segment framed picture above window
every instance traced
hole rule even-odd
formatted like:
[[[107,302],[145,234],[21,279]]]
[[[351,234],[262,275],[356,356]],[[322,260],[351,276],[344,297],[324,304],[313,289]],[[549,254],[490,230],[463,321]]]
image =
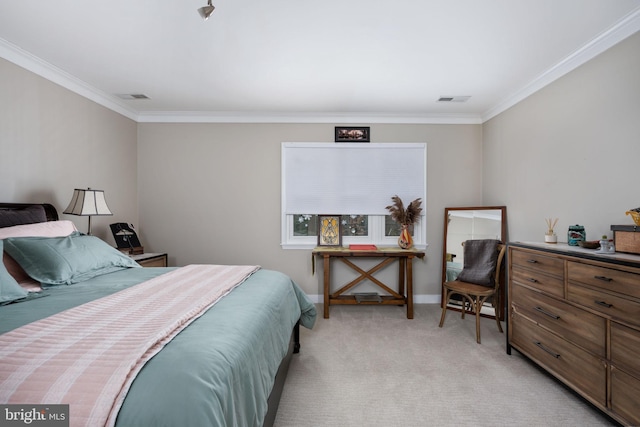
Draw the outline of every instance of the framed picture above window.
[[[342,246],[342,236],[341,215],[318,215],[318,246]]]
[[[370,127],[335,127],[335,142],[370,142]]]

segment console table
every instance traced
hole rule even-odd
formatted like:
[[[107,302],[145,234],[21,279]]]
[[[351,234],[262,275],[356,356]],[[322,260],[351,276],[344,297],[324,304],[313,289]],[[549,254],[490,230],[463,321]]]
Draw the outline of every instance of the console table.
[[[324,318],[329,318],[329,306],[341,304],[345,305],[366,304],[407,305],[407,319],[413,319],[413,279],[412,264],[414,258],[424,258],[426,252],[414,249],[406,250],[399,248],[379,248],[375,250],[352,250],[342,247],[317,247],[312,251],[313,257],[321,257],[323,261],[324,301]],[[332,259],[338,259],[347,266],[359,273],[358,277],[331,293],[330,267]],[[390,295],[381,295],[377,301],[358,301],[355,295],[344,294],[366,279],[370,280]],[[399,262],[397,291],[392,289],[373,275],[395,261]],[[364,270],[352,261],[357,258],[381,258],[380,262],[368,270]]]

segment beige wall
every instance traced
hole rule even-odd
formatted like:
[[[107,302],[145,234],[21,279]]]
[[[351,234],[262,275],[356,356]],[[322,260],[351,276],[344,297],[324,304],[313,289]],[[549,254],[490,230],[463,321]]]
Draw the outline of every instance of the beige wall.
[[[566,242],[568,225],[578,224],[586,226],[587,239],[598,239],[603,234],[611,235],[610,224],[633,224],[624,211],[640,206],[639,172],[640,168],[640,33],[637,33],[483,125],[483,149],[484,177],[483,202],[489,204],[503,204],[508,206],[508,231],[510,240],[541,241],[546,229],[545,218],[559,217],[556,231],[559,240]]]
[[[94,233],[113,243],[107,225],[118,220],[135,223],[147,251],[168,251],[172,265],[205,262],[230,263],[253,263],[286,272],[310,294],[319,295],[318,277],[311,276],[311,258],[308,250],[284,250],[280,248],[280,142],[332,141],[333,124],[138,124],[16,66],[0,58],[0,200],[11,202],[51,202],[61,211],[66,207],[74,187],[104,188],[114,217],[94,218]],[[545,230],[545,217],[559,217],[558,234],[564,240],[568,224],[584,224],[590,239],[608,232],[610,224],[630,224],[623,211],[640,205],[637,173],[640,156],[640,34],[635,35],[481,126],[471,125],[371,125],[372,142],[428,142],[427,262],[416,262],[415,292],[422,303],[439,294],[443,212],[445,206],[506,205],[510,240],[540,240]],[[62,215],[76,223],[81,230],[86,230],[86,219]]]
[[[151,249],[168,251],[171,265],[184,265],[190,263],[254,263],[289,274],[309,295],[321,294],[317,276],[312,276],[310,250],[285,250],[280,247],[280,159],[282,142],[324,142],[333,140],[334,127],[328,124],[139,124],[138,162],[141,235]],[[426,262],[418,261],[415,265],[415,294],[439,295],[444,206],[480,204],[482,166],[481,161],[481,126],[474,125],[371,125],[372,142],[428,142],[428,196],[426,201],[428,250]]]
[[[72,219],[80,231],[87,232],[87,218],[61,214],[70,201],[74,188],[90,187],[104,190],[107,203],[115,216],[95,217],[92,221],[93,234],[114,243],[107,224],[118,221],[138,221],[137,192],[136,123],[122,116],[19,67],[0,58],[0,202],[48,202],[56,206],[62,219]]]

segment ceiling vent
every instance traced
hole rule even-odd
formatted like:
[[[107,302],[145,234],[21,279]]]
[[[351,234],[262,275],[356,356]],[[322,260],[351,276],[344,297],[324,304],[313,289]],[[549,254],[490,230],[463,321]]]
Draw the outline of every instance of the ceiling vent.
[[[150,99],[147,95],[141,94],[118,94],[117,96],[122,99],[128,100],[139,99]]]
[[[439,102],[465,102],[470,99],[471,96],[442,96],[436,101]]]

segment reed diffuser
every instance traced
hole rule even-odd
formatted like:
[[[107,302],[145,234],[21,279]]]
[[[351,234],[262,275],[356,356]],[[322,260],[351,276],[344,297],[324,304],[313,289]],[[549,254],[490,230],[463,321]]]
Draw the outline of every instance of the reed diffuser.
[[[545,234],[545,242],[548,243],[557,243],[557,235],[556,235],[554,230],[556,225],[558,221],[558,218],[553,219],[551,218],[547,218],[545,219],[547,226],[547,230]]]

